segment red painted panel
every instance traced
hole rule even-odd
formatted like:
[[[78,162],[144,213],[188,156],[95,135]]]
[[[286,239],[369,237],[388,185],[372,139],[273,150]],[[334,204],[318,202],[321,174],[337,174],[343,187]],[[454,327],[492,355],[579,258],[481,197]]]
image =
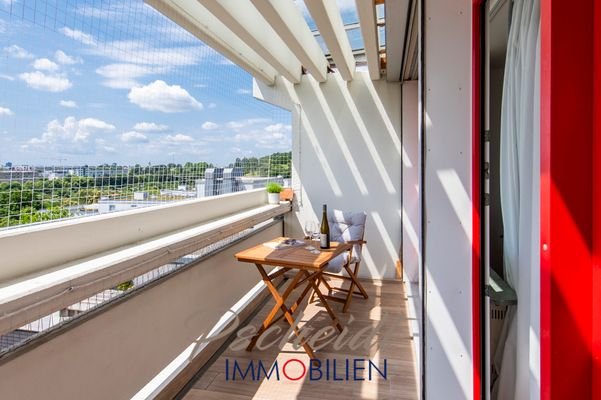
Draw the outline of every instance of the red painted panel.
[[[541,399],[549,399],[551,395],[551,342],[550,337],[551,309],[550,292],[551,294],[550,252],[548,247],[550,232],[550,208],[549,199],[551,190],[550,175],[550,141],[551,123],[550,119],[551,113],[551,86],[549,82],[551,73],[551,0],[541,0],[541,20],[540,24],[541,38],[540,79],[541,95],[540,114],[541,118],[540,125],[540,159],[541,163],[540,190],[540,239],[541,243],[540,266],[540,379],[540,387]]]
[[[472,337],[473,367],[473,400],[481,400],[482,386],[482,370],[481,339],[482,335],[481,328],[481,301],[482,297],[481,288],[481,229],[480,206],[480,196],[481,186],[480,182],[481,156],[480,150],[481,143],[480,139],[481,133],[481,37],[482,31],[481,14],[482,0],[473,0],[472,5]]]
[[[541,320],[541,398],[546,399],[590,399],[592,395],[592,310],[593,290],[592,277],[593,223],[593,97],[592,82],[593,5],[596,0],[583,0],[576,4],[562,0],[541,0],[541,7]]]
[[[593,295],[592,315],[593,319],[593,398],[601,400],[601,155],[601,32],[601,2],[597,1],[594,5],[594,14],[593,55],[594,59],[593,80],[593,137],[594,165],[593,176],[594,182],[593,186],[594,190],[593,210],[594,216],[594,234]]]

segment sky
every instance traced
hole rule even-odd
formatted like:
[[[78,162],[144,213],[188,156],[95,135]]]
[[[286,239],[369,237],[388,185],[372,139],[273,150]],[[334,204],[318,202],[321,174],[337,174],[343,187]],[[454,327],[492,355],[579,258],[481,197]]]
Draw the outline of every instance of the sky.
[[[289,112],[252,98],[252,77],[140,0],[0,0],[0,163],[50,165],[175,163],[206,161],[225,166],[237,157],[259,156],[291,149],[291,116]]]

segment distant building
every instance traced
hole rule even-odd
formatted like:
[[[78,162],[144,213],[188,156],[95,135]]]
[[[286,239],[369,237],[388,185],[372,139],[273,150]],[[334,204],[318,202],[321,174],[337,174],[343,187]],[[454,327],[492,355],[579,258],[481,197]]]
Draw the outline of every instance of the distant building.
[[[137,201],[143,201],[148,200],[148,192],[141,191],[137,191],[133,193],[133,199]]]
[[[210,168],[205,171],[205,179],[196,180],[196,193],[197,197],[205,197],[256,189],[264,187],[271,182],[275,182],[285,186],[290,186],[290,179],[285,179],[281,176],[275,177],[242,177],[242,168]]]
[[[129,172],[129,167],[125,166],[120,167],[110,166],[79,166],[70,168],[72,172],[71,175],[83,177],[97,178],[123,175],[127,175]]]
[[[169,189],[164,189],[160,190],[160,196],[165,196],[177,198],[177,197],[182,198],[193,198],[197,197],[197,191],[195,190],[187,190],[185,185],[180,185],[177,190]]]
[[[139,208],[154,206],[169,203],[169,201],[151,200],[146,199],[144,200],[130,200],[110,199],[105,197],[101,197],[97,204],[97,210],[99,214],[102,214],[120,211],[124,211]]]
[[[0,182],[18,182],[22,183],[42,178],[42,172],[32,168],[18,167],[12,167],[11,169],[5,170],[0,171]]]
[[[47,178],[49,180],[60,179],[65,177],[71,175],[70,170],[60,168],[62,169],[58,169],[46,170],[42,172],[42,176],[43,178]]]

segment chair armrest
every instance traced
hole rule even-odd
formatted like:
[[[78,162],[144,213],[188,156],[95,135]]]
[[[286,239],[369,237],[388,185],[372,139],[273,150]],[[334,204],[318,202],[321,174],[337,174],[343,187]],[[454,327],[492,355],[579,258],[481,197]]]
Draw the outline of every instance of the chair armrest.
[[[349,263],[351,259],[353,254],[354,245],[358,245],[361,246],[366,243],[368,243],[364,240],[349,240],[351,241],[346,241],[345,243],[353,245],[348,251],[349,253]]]
[[[356,245],[360,245],[368,243],[364,240],[351,240],[349,241],[344,242],[346,243]]]

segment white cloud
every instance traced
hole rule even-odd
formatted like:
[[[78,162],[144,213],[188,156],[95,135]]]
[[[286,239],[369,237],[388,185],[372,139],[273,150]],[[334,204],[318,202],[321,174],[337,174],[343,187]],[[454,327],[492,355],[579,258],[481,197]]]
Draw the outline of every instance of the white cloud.
[[[122,134],[120,138],[123,142],[134,143],[140,143],[147,142],[148,140],[147,136],[142,133],[135,131],[130,131]]]
[[[96,42],[94,38],[90,35],[79,30],[71,29],[67,27],[64,27],[58,30],[66,36],[82,43],[91,46],[95,46]]]
[[[32,147],[50,151],[71,154],[92,154],[105,141],[99,140],[90,140],[94,135],[108,133],[114,130],[115,126],[101,120],[93,118],[88,118],[77,120],[74,116],[69,116],[62,123],[58,120],[53,120],[48,123],[45,132],[39,137],[31,139],[22,147],[26,149]]]
[[[83,63],[83,60],[79,57],[75,57],[67,55],[66,53],[61,50],[57,50],[54,55],[55,60],[60,64],[65,65],[72,65],[76,64]]]
[[[238,154],[242,155],[259,153],[268,149],[273,151],[277,150],[281,151],[290,150],[292,145],[291,125],[282,123],[274,123],[273,120],[265,118],[252,118],[242,120],[232,121],[220,126],[216,129],[214,134],[206,134],[202,136],[202,140],[208,143],[219,143],[230,142],[229,150],[234,154]]]
[[[0,116],[10,116],[14,115],[13,111],[8,108],[2,107],[0,107]]]
[[[103,121],[93,118],[88,118],[80,120],[80,124],[84,126],[99,129],[110,129],[110,130],[114,129],[114,126],[107,123]]]
[[[208,104],[208,108],[211,109],[213,109],[217,107],[217,104],[212,102]]]
[[[213,130],[218,128],[219,126],[219,125],[215,123],[210,121],[207,121],[203,123],[201,127],[205,130]]]
[[[236,93],[241,94],[251,94],[251,90],[247,89],[243,89],[241,88],[236,90]]]
[[[168,135],[164,138],[167,142],[178,143],[185,143],[192,142],[195,140],[190,136],[181,134],[178,134],[174,135]]]
[[[125,12],[129,11],[129,4],[120,2],[108,2],[106,3],[100,3],[103,5],[100,7],[93,7],[88,4],[82,4],[78,5],[76,9],[76,13],[82,16],[89,18],[96,18],[106,20],[114,19],[118,18],[124,14]]]
[[[279,123],[266,126],[261,129],[255,129],[239,133],[234,136],[234,142],[238,143],[243,142],[248,142],[254,144],[254,147],[258,148],[276,150],[286,150],[291,148],[291,126]]]
[[[269,125],[264,128],[266,132],[271,132],[269,133],[277,132],[288,131],[292,130],[290,125],[285,125],[281,123],[276,123],[278,124],[273,124]]]
[[[19,74],[19,79],[23,80],[30,87],[34,89],[55,92],[62,92],[72,87],[72,84],[64,74],[46,74],[40,71],[34,71],[36,72],[23,73]]]
[[[78,106],[76,102],[71,100],[62,100],[59,102],[60,106],[67,108],[78,108]]]
[[[9,57],[19,59],[33,59],[34,55],[17,45],[10,45],[12,46],[5,47],[3,50],[4,54],[5,54]]]
[[[160,132],[168,130],[170,128],[166,125],[161,124],[157,124],[153,122],[139,122],[134,125],[133,129],[137,131],[146,132]]]
[[[97,68],[96,73],[104,77],[103,85],[117,89],[129,89],[141,85],[139,79],[153,75],[166,74],[178,67],[185,66],[197,65],[205,58],[216,54],[211,48],[196,41],[195,45],[189,45],[169,47],[156,47],[147,41],[137,40],[117,40],[107,42],[100,46],[92,46],[84,50],[87,54],[107,58],[116,62]],[[89,39],[95,43],[94,39]]]
[[[238,130],[246,126],[242,121],[231,121],[226,124],[226,126],[227,128],[235,130]]]
[[[101,151],[104,152],[110,153],[114,153],[116,152],[116,148],[111,145],[107,144],[107,141],[103,138],[97,138],[94,140],[96,147],[96,149]]]
[[[110,58],[120,63],[127,64],[147,65],[160,66],[166,70],[176,66],[186,66],[198,64],[198,62],[209,54],[205,45],[200,45],[180,47],[164,47],[158,48],[151,46],[148,42],[135,40],[111,41],[105,45],[87,50],[92,54]]]
[[[53,72],[58,70],[59,68],[58,64],[46,58],[39,58],[34,61],[33,66],[34,69],[44,71],[48,71]]]
[[[180,26],[176,24],[170,24],[168,25],[159,27],[158,30],[166,39],[174,43],[197,43],[198,39]]]
[[[144,109],[154,111],[159,111],[167,113],[183,112],[193,110],[201,110],[204,106],[193,97],[184,89],[178,85],[169,85],[162,80],[158,80],[145,86],[132,88],[128,95],[129,101]]]
[[[117,89],[130,89],[139,85],[136,79],[149,75],[165,72],[165,69],[161,67],[137,65],[133,64],[109,64],[96,69],[96,73],[106,78],[103,83],[105,86]]]
[[[255,125],[264,123],[268,123],[272,121],[271,120],[266,118],[251,118],[249,119],[233,121],[228,122],[226,125],[227,128],[235,131]]]
[[[336,2],[340,10],[343,12],[356,10],[356,7],[355,0],[336,0]]]
[[[14,81],[15,79],[15,78],[9,75],[1,74],[0,73],[0,78],[3,79],[11,81]]]

